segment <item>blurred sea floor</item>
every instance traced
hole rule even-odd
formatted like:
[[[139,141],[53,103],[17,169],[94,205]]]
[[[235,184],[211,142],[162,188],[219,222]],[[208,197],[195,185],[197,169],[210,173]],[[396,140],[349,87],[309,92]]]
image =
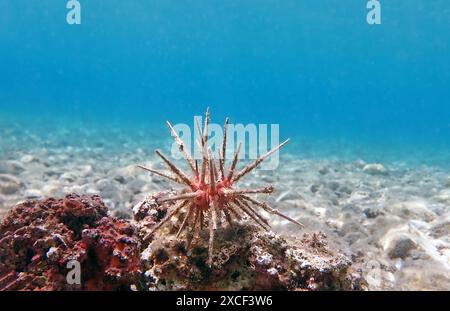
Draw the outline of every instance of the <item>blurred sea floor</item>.
[[[258,170],[244,180],[242,186],[256,186],[270,183],[275,185],[277,191],[267,199],[271,205],[306,225],[306,230],[300,230],[288,222],[273,216],[266,215],[276,231],[297,235],[321,231],[352,256],[356,266],[368,280],[370,289],[430,290],[450,288],[450,172],[446,166],[426,164],[411,164],[400,159],[376,163],[352,153],[351,149],[343,156],[342,145],[330,146],[327,152],[318,155],[300,150],[301,145],[294,144],[281,152],[279,169],[272,171]],[[135,165],[140,164],[152,167],[162,167],[152,150],[159,148],[168,153],[172,142],[166,128],[149,126],[127,127],[122,125],[86,127],[81,124],[51,125],[41,122],[38,129],[24,123],[2,122],[0,126],[0,217],[21,200],[48,197],[61,197],[68,193],[100,194],[114,216],[130,219],[132,206],[149,194],[170,189],[173,185],[140,169]]]

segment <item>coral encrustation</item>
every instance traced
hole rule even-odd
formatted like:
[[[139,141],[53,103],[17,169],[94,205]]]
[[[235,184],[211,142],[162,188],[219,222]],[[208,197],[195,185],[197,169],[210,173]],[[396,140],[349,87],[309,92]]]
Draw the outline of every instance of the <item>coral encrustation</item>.
[[[71,194],[62,199],[48,199],[41,201],[27,201],[19,204],[5,217],[0,226],[0,290],[127,290],[134,284],[140,273],[139,242],[135,235],[135,228],[127,222],[108,216],[108,210],[99,196],[82,196]],[[71,270],[66,265],[73,260],[79,261],[81,268],[81,284],[69,284],[66,279],[67,275]]]
[[[200,231],[198,243],[193,243],[188,247],[189,239],[176,239],[181,223],[175,219],[167,222],[163,230],[158,230],[150,241],[143,241],[141,257],[145,286],[154,290],[323,290],[362,290],[366,288],[362,275],[351,267],[351,259],[323,233],[306,233],[301,237],[287,237],[263,230],[249,219],[250,218],[234,221],[233,226],[219,227],[213,255],[213,263],[211,267],[207,264],[209,253],[208,244],[209,236],[207,227]],[[165,197],[172,193],[160,193],[145,199],[133,208],[134,218],[141,237],[167,217],[167,212],[175,204],[171,202],[159,203],[158,198]]]

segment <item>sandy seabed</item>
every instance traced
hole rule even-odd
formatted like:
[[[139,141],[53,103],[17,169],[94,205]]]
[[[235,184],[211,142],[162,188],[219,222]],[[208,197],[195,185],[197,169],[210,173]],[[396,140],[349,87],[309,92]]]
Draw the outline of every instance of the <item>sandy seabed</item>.
[[[306,226],[303,230],[280,218],[265,214],[276,231],[294,235],[321,231],[350,254],[355,266],[360,269],[367,281],[371,290],[450,290],[450,172],[443,167],[429,165],[409,166],[403,162],[367,163],[363,160],[346,160],[334,157],[303,158],[289,149],[282,152],[280,165],[276,171],[257,170],[242,180],[241,186],[261,186],[269,183],[275,185],[277,191],[266,199],[270,204]],[[137,164],[160,168],[161,164],[153,152],[156,147],[168,152],[171,142],[168,136],[157,135],[149,136],[145,130],[135,133],[139,139],[131,139],[120,131],[84,131],[76,133],[66,128],[38,135],[17,125],[3,128],[0,146],[0,218],[19,201],[47,197],[62,197],[70,192],[101,195],[114,216],[130,219],[132,206],[151,193],[170,189],[175,185],[138,168]],[[145,140],[147,144],[138,143]]]

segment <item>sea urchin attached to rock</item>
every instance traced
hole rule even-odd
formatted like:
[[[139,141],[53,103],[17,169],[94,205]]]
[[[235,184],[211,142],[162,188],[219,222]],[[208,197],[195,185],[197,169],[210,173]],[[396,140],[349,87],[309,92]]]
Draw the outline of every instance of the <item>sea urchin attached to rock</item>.
[[[270,226],[267,220],[258,213],[255,208],[261,208],[266,211],[284,218],[302,227],[302,224],[272,208],[266,202],[261,202],[248,195],[261,193],[270,194],[275,188],[271,185],[255,189],[242,189],[236,188],[237,182],[254,169],[262,162],[290,141],[285,141],[261,156],[238,172],[235,171],[241,147],[241,142],[235,153],[228,171],[225,170],[228,118],[225,121],[222,147],[219,153],[219,161],[216,162],[208,145],[209,110],[207,110],[205,121],[203,132],[197,119],[197,125],[201,138],[198,144],[202,151],[202,158],[200,168],[197,161],[193,159],[186,146],[171,124],[167,122],[172,135],[192,171],[191,177],[167,158],[160,150],[156,150],[156,154],[160,157],[173,174],[166,173],[142,166],[138,166],[156,175],[167,178],[174,182],[185,186],[186,188],[173,195],[159,198],[157,203],[172,202],[176,203],[161,222],[154,226],[144,239],[146,240],[165,224],[174,216],[180,215],[185,211],[184,216],[177,237],[189,226],[194,233],[194,238],[199,235],[199,231],[206,224],[209,230],[209,254],[208,265],[212,265],[214,237],[218,222],[225,223],[224,219],[232,227],[233,218],[241,219],[244,213],[265,230],[269,230]]]

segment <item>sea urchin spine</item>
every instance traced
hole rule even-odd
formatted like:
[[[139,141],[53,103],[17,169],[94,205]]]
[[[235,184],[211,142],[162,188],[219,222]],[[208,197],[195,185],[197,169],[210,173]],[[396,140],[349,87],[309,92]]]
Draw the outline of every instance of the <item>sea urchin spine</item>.
[[[173,175],[142,166],[138,167],[160,176],[187,187],[187,188],[171,196],[159,198],[157,203],[176,202],[164,219],[150,231],[144,239],[146,240],[165,224],[174,216],[181,214],[184,209],[185,213],[177,237],[189,226],[194,233],[194,238],[198,236],[199,230],[203,229],[206,214],[210,238],[209,239],[208,266],[212,264],[214,238],[218,220],[224,218],[231,226],[234,218],[240,219],[244,213],[265,230],[269,230],[270,226],[267,220],[256,211],[255,207],[261,208],[269,213],[280,216],[303,228],[303,225],[295,220],[270,207],[267,203],[258,201],[248,195],[261,193],[270,194],[275,190],[271,185],[256,189],[243,189],[235,188],[236,183],[274,153],[288,143],[289,139],[272,149],[236,173],[235,171],[241,147],[239,143],[227,173],[225,173],[227,132],[229,117],[225,121],[222,147],[219,153],[218,170],[211,150],[208,146],[209,108],[206,113],[204,128],[202,132],[201,125],[196,118],[196,122],[201,139],[197,143],[202,151],[202,159],[200,169],[197,161],[193,159],[186,146],[171,124],[167,122],[169,128],[174,139],[192,171],[193,177],[184,172],[168,159],[160,150],[156,150],[156,154],[161,158]]]

